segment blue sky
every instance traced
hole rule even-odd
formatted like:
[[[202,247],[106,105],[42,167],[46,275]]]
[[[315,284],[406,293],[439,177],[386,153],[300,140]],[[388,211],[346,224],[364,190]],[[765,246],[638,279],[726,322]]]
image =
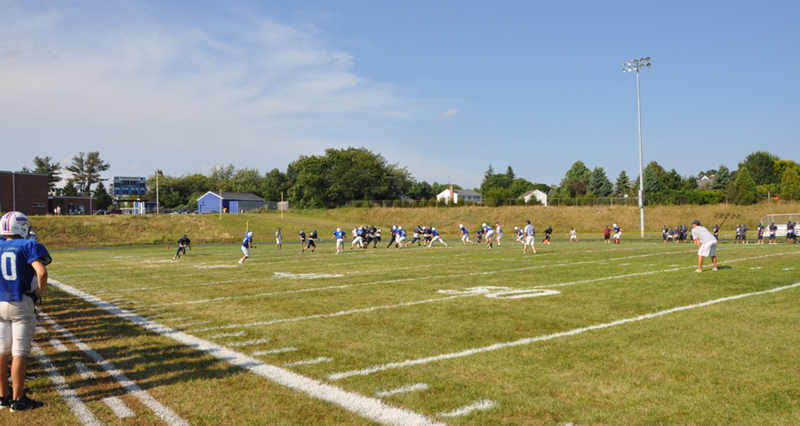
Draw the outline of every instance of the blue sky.
[[[238,168],[281,169],[300,155],[322,154],[324,149],[363,146],[410,170],[417,180],[452,182],[468,187],[478,187],[489,164],[500,173],[510,164],[518,176],[546,184],[558,183],[575,160],[603,168],[613,181],[623,168],[633,179],[638,173],[638,137],[635,74],[622,74],[622,62],[649,55],[653,66],[641,72],[644,157],[686,176],[724,164],[732,168],[754,150],[767,150],[783,158],[800,160],[800,83],[797,78],[800,59],[800,2],[611,2],[305,1],[238,2],[196,1],[0,1],[0,142],[10,155],[0,156],[0,170],[19,170],[37,156],[50,156],[64,165],[79,151],[97,151],[113,166],[107,175],[150,175],[156,167],[171,175],[206,173],[215,165],[231,163]]]

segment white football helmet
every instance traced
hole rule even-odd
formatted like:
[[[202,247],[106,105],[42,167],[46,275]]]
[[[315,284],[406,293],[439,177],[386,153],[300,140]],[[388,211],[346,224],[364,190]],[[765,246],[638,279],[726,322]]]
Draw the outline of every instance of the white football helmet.
[[[341,232],[341,228],[337,228],[337,232]]]
[[[22,212],[12,211],[5,214],[0,221],[0,235],[10,236],[11,235],[17,235],[23,238],[28,238],[31,227],[29,220]]]
[[[485,222],[484,224],[483,222],[482,227],[486,227],[487,226]]]
[[[437,229],[434,227],[432,227],[431,230],[434,231]]]
[[[519,230],[519,228],[515,226],[514,230],[515,228],[515,230]]]
[[[459,227],[462,228],[464,227],[463,224],[460,224]]]
[[[247,236],[252,238],[253,237],[253,233],[254,232],[250,231],[248,233],[247,231]]]

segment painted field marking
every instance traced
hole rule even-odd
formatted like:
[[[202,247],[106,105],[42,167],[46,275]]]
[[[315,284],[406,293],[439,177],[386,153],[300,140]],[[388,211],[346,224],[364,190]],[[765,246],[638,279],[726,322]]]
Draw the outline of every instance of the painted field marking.
[[[441,417],[457,417],[464,416],[470,414],[475,411],[483,411],[491,409],[499,405],[494,401],[483,399],[476,402],[470,405],[463,407],[459,408],[449,412],[440,413],[436,414]]]
[[[102,400],[112,411],[119,418],[125,418],[134,417],[135,413],[129,408],[125,404],[122,400],[116,397],[107,397],[102,399]]]
[[[110,375],[128,392],[139,400],[170,426],[189,426],[189,424],[170,409],[163,405],[153,398],[150,394],[143,390],[134,382],[127,378],[124,373],[119,370],[112,364],[104,359],[100,354],[84,343],[69,331],[58,324],[44,312],[40,312],[39,315],[42,319],[68,340],[79,348],[97,364],[101,367]],[[50,280],[50,284],[56,285],[57,281]]]
[[[224,301],[246,299],[279,295],[293,294],[341,289],[406,282],[428,280],[432,278],[455,278],[484,275],[490,275],[531,270],[559,266],[570,266],[588,264],[594,264],[603,261],[584,261],[582,262],[576,262],[559,264],[541,265],[517,268],[460,274],[454,274],[431,277],[431,276],[416,277],[356,284],[346,284],[333,286],[315,287],[293,290],[253,294],[251,295],[230,296],[182,302],[172,302],[149,305],[150,307],[161,306],[189,305]],[[610,260],[618,260],[656,256],[661,256],[670,253],[659,253],[655,254],[651,254],[628,256]],[[686,254],[682,251],[677,253]]]
[[[178,328],[184,328],[199,325],[206,324],[210,322],[208,321],[198,321],[196,322],[185,323],[177,324],[173,325],[173,327]]]
[[[231,347],[239,347],[255,345],[260,344],[267,343],[271,340],[268,338],[262,338],[260,339],[256,339],[239,342],[235,342],[227,344],[226,346]]]
[[[190,317],[171,318],[167,318],[161,320],[164,322],[183,321],[187,320],[192,319],[191,315]]]
[[[224,264],[219,264],[215,265],[197,265],[193,266],[194,268],[201,269],[212,269],[229,268],[233,268],[238,267],[234,264],[230,265]]]
[[[38,334],[46,334],[48,330],[40,326],[36,326],[35,328],[35,332]]]
[[[250,354],[250,356],[259,356],[275,354],[286,353],[290,352],[297,351],[297,348],[293,347],[283,347],[285,348],[280,348],[276,349],[268,350],[257,351]]]
[[[237,331],[239,332],[221,333],[208,337],[213,339],[231,337],[239,337],[244,336],[245,332],[246,331]]]
[[[214,343],[171,328],[132,313],[75,288],[52,279],[49,284],[119,317],[144,328],[239,367],[285,387],[302,392],[314,398],[332,403],[369,420],[385,425],[402,426],[446,426],[446,424],[439,422],[424,415],[400,408],[389,406],[381,400],[346,391],[340,388],[306,377],[283,368],[267,364],[259,360]]]
[[[286,272],[274,272],[275,278],[282,279],[295,279],[293,280],[310,279],[333,278],[344,277],[344,274],[335,274],[313,273],[297,274]]]
[[[408,385],[401,387],[393,389],[382,391],[375,391],[376,396],[383,398],[391,397],[391,396],[399,394],[403,394],[413,392],[424,391],[430,388],[426,383],[415,383],[417,384]]]
[[[75,361],[73,364],[80,376],[85,379],[95,379],[96,377],[93,371],[90,370],[86,365],[81,362]]]
[[[800,283],[789,285],[763,291],[748,293],[716,299],[700,303],[673,308],[639,316],[575,329],[541,336],[532,337],[476,348],[406,361],[373,366],[363,369],[334,373],[327,376],[329,380],[338,380],[355,376],[363,376],[382,371],[429,363],[444,360],[459,358],[533,343],[563,337],[576,335],[589,331],[597,330],[658,317],[674,313],[721,303],[753,296],[769,294],[800,287]]]
[[[294,362],[285,363],[284,366],[289,367],[308,365],[312,365],[316,364],[329,362],[333,361],[333,358],[327,357],[319,357],[314,359],[302,360]]]
[[[73,413],[84,426],[100,426],[102,425],[84,403],[80,399],[75,391],[70,388],[63,376],[62,376],[36,342],[33,342],[32,347],[35,358],[53,384],[56,390],[68,405]]]
[[[50,345],[58,352],[68,352],[69,350],[61,341],[55,338],[50,338],[49,341]]]
[[[786,271],[793,270],[796,268],[791,267],[793,268],[785,268],[782,270]]]
[[[489,298],[508,299],[514,299],[552,295],[560,293],[549,288],[590,283],[677,271],[683,269],[692,269],[696,266],[685,266],[685,267],[635,273],[553,284],[517,289],[505,287],[475,287],[466,291],[458,290],[439,290],[439,293],[452,295],[451,297],[447,297],[410,302],[405,302],[393,305],[386,305],[366,308],[347,310],[329,314],[321,314],[240,324],[231,324],[191,330],[192,333],[196,333],[215,330],[253,327],[258,326],[264,326],[281,323],[327,318],[392,309],[445,301],[457,298],[484,295]],[[734,259],[719,263],[720,265],[740,261],[751,260],[775,256],[773,255],[762,255],[753,257]]]

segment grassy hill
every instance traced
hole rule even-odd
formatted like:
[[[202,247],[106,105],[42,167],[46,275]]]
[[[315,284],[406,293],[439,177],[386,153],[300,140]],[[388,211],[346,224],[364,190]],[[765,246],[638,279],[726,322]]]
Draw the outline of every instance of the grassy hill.
[[[456,238],[458,225],[462,223],[472,232],[482,223],[500,222],[508,239],[512,235],[514,226],[522,226],[528,218],[540,232],[548,226],[553,226],[555,238],[563,238],[570,227],[575,227],[581,238],[599,238],[605,225],[616,223],[622,228],[624,238],[639,238],[639,208],[627,206],[566,207],[520,206],[497,207],[421,208],[395,208],[312,210],[285,212],[282,220],[279,213],[245,214],[211,215],[146,215],[57,217],[53,216],[31,217],[33,228],[44,244],[51,248],[69,248],[137,245],[160,245],[173,244],[185,232],[195,244],[210,243],[231,243],[240,241],[249,222],[249,229],[254,231],[256,242],[273,242],[276,229],[281,226],[285,242],[294,242],[301,227],[307,231],[317,229],[323,241],[329,239],[337,226],[348,230],[357,225],[379,225],[387,234],[392,225],[401,225],[409,229],[418,224],[436,226],[446,238]],[[647,238],[659,238],[662,225],[690,224],[696,218],[709,227],[716,223],[723,229],[723,238],[730,236],[737,223],[745,223],[752,229],[767,214],[800,212],[800,205],[757,205],[752,206],[712,205],[661,206],[645,208]]]

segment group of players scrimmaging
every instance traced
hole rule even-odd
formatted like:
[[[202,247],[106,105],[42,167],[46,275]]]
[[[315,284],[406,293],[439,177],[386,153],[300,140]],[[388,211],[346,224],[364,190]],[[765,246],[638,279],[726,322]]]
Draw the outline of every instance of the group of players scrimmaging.
[[[413,231],[412,240],[408,241],[408,231],[401,226],[394,225],[391,230],[391,235],[387,248],[408,248],[415,243],[419,246],[431,248],[438,242],[447,247],[448,246],[434,226],[416,226]],[[503,230],[498,221],[493,228],[485,223],[479,226],[475,234],[477,241],[472,241],[468,230],[462,223],[458,226],[462,244],[485,244],[490,250],[496,242],[499,247],[503,236]],[[382,235],[380,227],[370,225],[354,228],[352,232],[351,250],[355,248],[366,249],[371,245],[375,248],[382,243]],[[662,226],[663,243],[672,242],[680,243],[695,242],[690,229],[683,225],[678,225],[673,229]],[[516,241],[524,245],[522,253],[526,253],[529,245],[535,254],[535,229],[528,220],[523,228],[515,227]],[[302,228],[299,234],[302,253],[310,249],[313,253],[319,240],[318,232],[314,229],[308,236]],[[770,244],[774,244],[778,227],[772,222],[768,228],[759,222],[757,229],[758,244],[763,244],[764,236],[768,229]],[[622,231],[616,223],[611,228],[604,226],[604,243],[610,243],[613,238],[614,244],[619,244]],[[254,248],[252,231],[248,231],[242,243],[243,256],[239,261],[240,265],[250,257],[250,249]],[[344,244],[347,240],[346,233],[338,227],[331,239],[336,241],[336,254],[344,253]],[[191,240],[184,234],[178,241],[178,250],[172,260],[179,259],[186,251],[187,246],[191,251]],[[743,224],[737,224],[735,242],[749,243],[747,239],[748,228]],[[796,243],[796,223],[788,221],[786,239],[791,243]],[[549,244],[553,230],[550,225],[544,232],[545,236],[541,243]],[[276,234],[276,248],[282,250],[282,230],[278,228]],[[570,242],[578,242],[577,232],[573,227],[567,234]],[[718,241],[720,229],[716,223],[712,229],[712,236]]]

